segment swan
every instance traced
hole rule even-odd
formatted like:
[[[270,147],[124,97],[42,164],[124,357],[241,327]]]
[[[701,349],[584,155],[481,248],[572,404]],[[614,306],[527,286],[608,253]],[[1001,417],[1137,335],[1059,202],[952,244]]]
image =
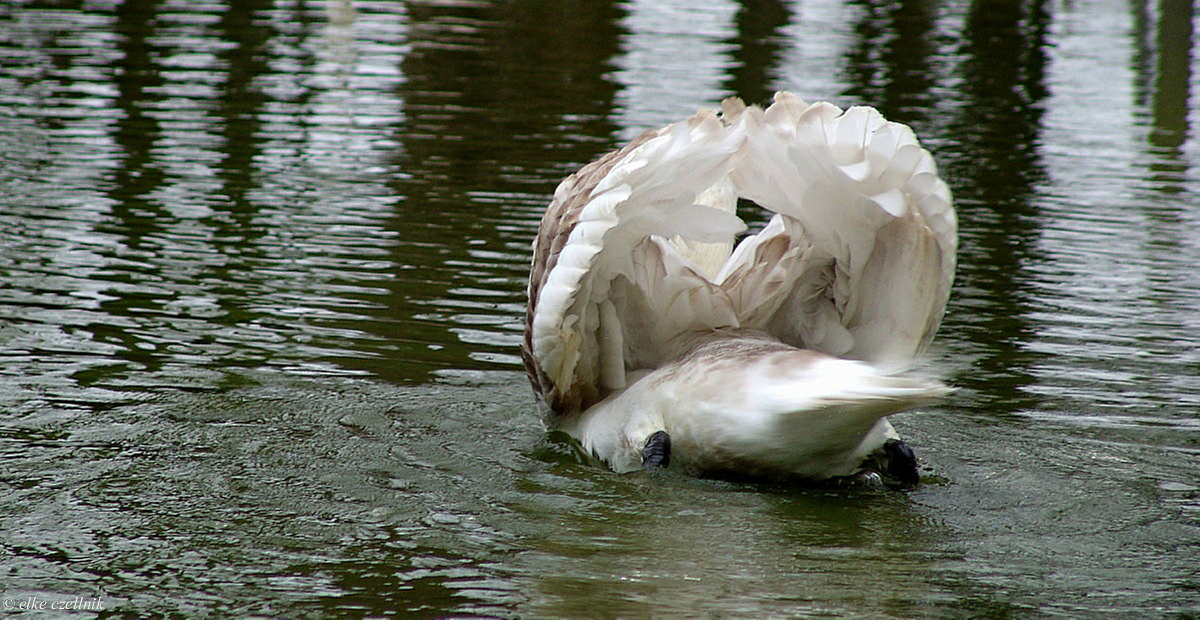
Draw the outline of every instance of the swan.
[[[934,161],[907,126],[886,120],[872,107],[839,108],[829,103],[810,103],[781,91],[765,109],[730,97],[716,110],[702,109],[688,119],[648,132],[570,175],[557,186],[534,240],[522,358],[549,427],[565,431],[586,451],[618,472],[674,467],[696,476],[719,475],[819,481],[880,472],[908,486],[918,483],[916,458],[885,416],[926,404],[950,391],[937,380],[915,375],[912,368],[937,331],[948,299],[956,265],[957,225],[950,190],[938,175]],[[752,234],[737,213],[739,199],[769,211],[770,221]]]

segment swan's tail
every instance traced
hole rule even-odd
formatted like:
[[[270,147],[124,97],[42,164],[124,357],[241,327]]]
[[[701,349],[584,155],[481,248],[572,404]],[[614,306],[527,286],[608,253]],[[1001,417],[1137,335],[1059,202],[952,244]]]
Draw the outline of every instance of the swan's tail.
[[[664,421],[681,465],[698,473],[727,470],[745,474],[820,479],[855,474],[869,455],[881,449],[887,440],[898,438],[885,416],[927,404],[951,391],[936,380],[883,371],[872,365],[787,347],[764,351],[735,365],[697,358],[680,379],[693,384],[683,389],[694,398],[691,405],[672,409],[680,414]],[[686,378],[694,371],[696,379]]]

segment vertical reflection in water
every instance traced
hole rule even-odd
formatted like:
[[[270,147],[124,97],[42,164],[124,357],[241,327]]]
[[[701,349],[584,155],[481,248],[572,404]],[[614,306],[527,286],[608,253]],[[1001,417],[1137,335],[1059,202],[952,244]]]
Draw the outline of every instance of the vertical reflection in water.
[[[154,47],[147,39],[150,32],[146,25],[154,20],[158,11],[158,2],[138,2],[130,0],[117,7],[114,29],[119,38],[117,46],[122,55],[115,77],[118,94],[115,104],[123,111],[113,136],[124,159],[123,165],[116,168],[109,195],[113,200],[113,213],[118,229],[126,238],[126,242],[132,250],[140,250],[144,235],[151,233],[162,216],[162,210],[148,197],[163,181],[163,172],[153,161],[152,152],[162,130],[156,118],[146,113],[148,92],[162,85],[161,68],[155,65],[152,55]]]
[[[1153,90],[1154,74],[1154,63],[1155,59],[1153,21],[1149,0],[1132,0],[1129,5],[1132,14],[1134,47],[1132,62],[1134,73],[1134,86],[1136,103],[1143,108],[1149,108]]]
[[[862,19],[856,27],[857,44],[850,52],[847,64],[851,85],[845,93],[862,103],[876,107],[889,119],[912,125],[922,136],[921,127],[937,107],[932,92],[936,77],[930,57],[934,52],[934,11],[927,0],[906,0],[899,2],[886,2],[882,0],[857,0],[862,7]]]
[[[735,35],[726,41],[733,47],[732,54],[734,61],[724,85],[724,89],[750,103],[767,103],[776,89],[771,86],[783,52],[784,42],[782,32],[791,20],[791,11],[781,0],[741,0],[735,20]]]
[[[400,233],[389,228],[395,204],[402,199],[389,187],[396,170],[387,164],[396,144],[385,133],[401,120],[400,104],[393,91],[404,78],[398,69],[406,49],[407,24],[399,4],[339,0],[320,6],[267,4],[246,27],[259,30],[235,35],[241,53],[253,53],[265,59],[263,71],[227,79],[222,95],[230,101],[221,113],[244,130],[229,135],[220,175],[230,192],[209,222],[215,233],[215,244],[230,260],[227,269],[213,269],[209,282],[227,292],[219,297],[239,337],[288,351],[287,358],[272,361],[298,373],[375,373],[395,379],[397,346],[388,332],[398,318],[388,311],[388,284],[397,270],[389,259]],[[261,103],[247,108],[240,99],[244,90]],[[244,161],[252,171],[241,179],[235,160]],[[243,197],[253,210],[242,210],[237,191],[250,192]],[[231,142],[243,135],[248,143]]]
[[[261,234],[261,229],[253,225],[254,207],[246,196],[253,188],[253,162],[261,149],[260,118],[267,97],[254,84],[254,79],[268,71],[265,52],[267,44],[275,35],[267,20],[262,20],[262,12],[272,6],[270,0],[242,0],[221,14],[216,29],[220,39],[228,44],[217,55],[219,64],[225,67],[225,81],[220,94],[218,113],[223,142],[220,148],[222,160],[218,165],[218,174],[222,184],[222,195],[229,213],[229,218],[215,218],[218,239],[246,248],[254,244],[251,237]]]
[[[77,409],[73,401],[49,412],[37,410],[38,395],[76,393],[72,372],[95,363],[112,364],[113,345],[96,342],[77,326],[88,324],[98,301],[112,298],[91,280],[102,267],[108,239],[94,233],[97,223],[105,220],[112,202],[104,195],[119,164],[118,147],[111,140],[123,113],[113,105],[121,93],[111,78],[122,55],[110,33],[116,16],[38,6],[0,8],[0,18],[8,19],[0,29],[0,130],[0,145],[7,147],[0,170],[0,292],[0,378],[0,395],[10,412],[24,410],[56,417]]]
[[[74,376],[81,386],[88,386],[105,378],[128,371],[155,372],[161,368],[161,360],[146,346],[140,346],[126,317],[161,307],[162,291],[141,283],[161,280],[161,266],[153,260],[155,249],[145,240],[159,233],[167,213],[152,195],[164,182],[164,172],[154,159],[154,150],[162,134],[161,124],[149,110],[158,97],[155,93],[162,85],[162,68],[154,61],[161,51],[149,39],[151,31],[146,25],[156,20],[159,3],[128,0],[117,7],[114,29],[118,37],[117,48],[121,54],[115,78],[118,95],[115,104],[122,112],[111,135],[124,162],[116,168],[107,192],[113,206],[110,221],[97,226],[97,232],[115,234],[134,262],[120,269],[107,268],[95,276],[108,283],[107,297],[97,306],[111,317],[119,317],[123,320],[106,320],[102,317],[84,328],[98,345],[115,345],[112,356],[123,363],[98,365],[76,372]]]
[[[1021,389],[1034,381],[1029,369],[1036,355],[1023,347],[1032,337],[1027,267],[1038,230],[1032,199],[1033,187],[1045,177],[1037,151],[1042,113],[1041,102],[1047,94],[1044,78],[1048,13],[1042,0],[976,0],[970,7],[963,36],[961,74],[963,98],[949,129],[955,142],[941,149],[945,172],[955,192],[960,221],[960,265],[955,294],[942,332],[947,346],[967,348],[962,357],[975,357],[974,368],[961,370],[953,382],[970,390],[963,403],[989,413],[1014,412],[1034,405],[1034,398]]]
[[[637,0],[630,3],[624,26],[628,33],[621,40],[621,55],[615,60],[619,68],[614,77],[623,87],[618,97],[615,113],[623,130],[619,136],[624,140],[632,139],[646,129],[671,123],[699,107],[716,105],[726,94],[722,85],[726,79],[729,46],[728,35],[736,7],[728,0],[704,3]]]
[[[238,38],[247,35],[238,19],[254,15],[207,5],[180,11],[171,9],[154,0],[126,0],[117,10],[118,47],[123,54],[117,79],[122,115],[113,136],[124,159],[111,184],[112,218],[96,229],[113,237],[113,245],[104,255],[108,267],[94,276],[109,296],[97,306],[103,312],[85,328],[96,342],[114,345],[113,357],[129,364],[99,365],[75,373],[79,385],[200,385],[206,375],[197,363],[213,359],[195,354],[211,352],[212,335],[226,325],[210,307],[233,304],[233,297],[213,297],[223,291],[206,286],[206,271],[225,266],[231,259],[213,244],[211,224],[222,219],[206,217],[235,198],[247,210],[237,175],[248,175],[249,160],[236,161],[214,172],[225,183],[214,183],[212,163],[233,158],[252,141],[250,133],[239,133],[233,118],[218,116],[226,99],[243,99],[243,91],[227,96],[215,88],[224,76],[233,85],[262,68],[254,64],[237,73],[245,47]],[[248,228],[245,217],[233,227]]]
[[[1152,189],[1162,194],[1175,195],[1184,191],[1189,167],[1182,150],[1189,137],[1189,107],[1192,72],[1191,65],[1193,47],[1193,0],[1160,0],[1156,17],[1145,0],[1140,0],[1131,6],[1134,23],[1135,54],[1133,62],[1136,104],[1145,111],[1150,125],[1147,137],[1149,161],[1148,168]],[[1160,229],[1150,236],[1158,243],[1177,250],[1181,221],[1180,214],[1171,209],[1149,209],[1148,216]]]
[[[566,173],[611,147],[614,86],[608,79],[617,47],[619,10],[609,3],[459,3],[408,3],[411,50],[401,65],[407,79],[398,90],[404,101],[404,119],[396,128],[401,175],[395,182],[395,192],[404,197],[393,226],[404,238],[392,257],[403,271],[392,284],[392,313],[403,318],[403,333],[393,335],[402,348],[397,363],[414,373],[435,367],[471,367],[516,369],[521,365],[514,353],[520,340],[530,241],[553,185]]]
[[[213,305],[210,320],[236,328],[258,319],[262,313],[245,311],[253,302],[247,298],[253,289],[285,289],[278,283],[258,281],[261,276],[252,275],[255,267],[270,264],[263,259],[288,249],[273,241],[263,242],[271,233],[270,226],[258,212],[265,207],[250,196],[258,186],[256,160],[265,147],[266,138],[262,132],[262,116],[269,99],[254,82],[270,72],[267,49],[269,42],[279,35],[272,25],[276,20],[266,19],[263,13],[271,7],[270,0],[241,0],[224,11],[214,25],[214,33],[224,45],[216,49],[215,64],[223,81],[214,93],[214,114],[219,142],[212,147],[220,159],[213,163],[217,184],[214,190],[217,195],[208,213],[195,223],[203,236],[202,247],[194,258],[198,264],[190,269],[206,285],[187,305]],[[265,361],[259,355],[245,356],[241,364],[255,366]],[[235,367],[234,359],[227,357],[223,362]],[[206,303],[215,295],[215,304]]]
[[[60,224],[90,225],[70,239],[92,250],[89,273],[63,269],[80,280],[68,287],[68,302],[85,295],[96,303],[72,318],[71,337],[88,339],[87,349],[105,352],[77,365],[70,377],[81,387],[211,387],[210,380],[233,369],[274,364],[336,373],[327,362],[378,354],[377,339],[361,339],[361,324],[376,317],[363,313],[365,288],[354,283],[391,274],[390,266],[370,256],[389,240],[371,221],[387,211],[388,189],[361,162],[377,154],[340,147],[373,130],[379,109],[348,104],[367,128],[362,130],[306,101],[343,92],[314,72],[307,33],[312,19],[307,9],[276,10],[271,2],[253,0],[228,8],[210,4],[167,7],[154,0],[128,0],[111,12],[65,11],[55,14],[90,20],[77,37],[94,37],[112,46],[111,71],[88,83],[84,67],[60,69],[73,88],[102,93],[110,84],[117,112],[102,132],[65,131],[48,170],[97,170],[113,159],[111,176],[95,184],[74,179],[67,189],[77,198],[98,187],[112,210],[90,219],[81,208],[46,209],[46,187],[18,215],[18,221],[36,226],[36,238],[55,236]],[[54,119],[75,116],[93,123],[100,115],[81,105],[82,114],[51,100],[21,113]],[[384,78],[368,74],[349,97],[368,101]],[[88,61],[109,51],[93,47],[84,55],[64,44],[65,57]],[[60,303],[43,314],[47,325],[63,321],[67,304]],[[114,143],[111,156],[84,153],[110,136]],[[39,257],[10,271],[10,279],[24,277]],[[364,58],[370,62],[392,50],[376,44]],[[371,67],[343,66],[352,82]],[[43,357],[41,373],[62,363],[62,357]]]
[[[806,0],[791,4],[792,20],[784,29],[786,44],[778,70],[784,89],[797,93],[808,101],[830,101],[838,103],[838,96],[847,89],[849,70],[844,65],[849,49],[857,43],[852,25],[858,21],[860,11],[850,3],[840,0]]]
[[[1145,326],[1139,338],[1147,362],[1142,372],[1143,400],[1162,399],[1166,405],[1155,414],[1190,421],[1196,416],[1188,404],[1199,393],[1200,375],[1196,371],[1200,356],[1196,346],[1200,313],[1200,296],[1195,279],[1195,259],[1200,241],[1197,234],[1194,183],[1189,182],[1190,163],[1185,151],[1190,137],[1189,121],[1194,43],[1193,0],[1159,0],[1156,20],[1145,2],[1133,5],[1137,51],[1134,63],[1137,101],[1149,121],[1147,136],[1149,196],[1138,201],[1146,221],[1145,242],[1141,250],[1146,267],[1141,300],[1146,311],[1138,313],[1139,325]],[[1187,442],[1186,434],[1173,433],[1172,441]]]
[[[1151,104],[1152,129],[1148,140],[1157,157],[1151,167],[1155,184],[1160,190],[1174,193],[1182,190],[1182,181],[1187,172],[1187,165],[1182,160],[1182,147],[1187,140],[1189,131],[1188,121],[1193,43],[1193,22],[1194,12],[1192,0],[1160,0],[1157,28],[1156,46],[1157,60],[1155,66]]]

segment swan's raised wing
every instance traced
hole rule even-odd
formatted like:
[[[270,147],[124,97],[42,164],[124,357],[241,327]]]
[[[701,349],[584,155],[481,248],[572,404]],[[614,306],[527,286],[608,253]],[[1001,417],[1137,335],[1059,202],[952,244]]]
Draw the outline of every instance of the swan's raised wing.
[[[724,125],[712,111],[702,111],[686,121],[644,134],[629,145],[586,166],[560,184],[544,216],[534,246],[523,357],[534,386],[554,412],[565,413],[586,408],[611,391],[624,387],[627,371],[654,368],[663,361],[670,338],[690,330],[737,325],[736,313],[726,297],[680,249],[684,241],[701,244],[728,244],[745,226],[733,213],[696,203],[697,196],[727,177],[742,141],[741,130]]]
[[[767,111],[727,101],[724,120],[745,130],[746,137],[731,175],[738,194],[777,214],[765,229],[742,243],[718,276],[718,282],[733,295],[744,327],[760,328],[795,346],[885,365],[908,364],[930,342],[941,320],[954,276],[958,230],[949,190],[937,174],[936,165],[907,126],[885,121],[876,110],[862,106],[843,111],[827,103],[809,105],[787,93],[779,93]],[[785,284],[765,287],[763,279]]]
[[[845,113],[830,104],[808,105],[785,92],[766,110],[726,101],[723,119],[706,110],[683,122],[645,134],[629,145],[585,167],[558,186],[535,241],[523,357],[535,389],[558,414],[582,410],[625,385],[628,372],[656,368],[673,355],[671,341],[689,331],[727,327],[760,329],[794,346],[881,363],[910,361],[931,339],[944,309],[954,271],[956,226],[949,193],[933,163],[907,127],[885,121],[871,108],[854,108]],[[731,256],[728,247],[745,225],[733,214],[739,195],[777,214],[765,229],[743,240]]]

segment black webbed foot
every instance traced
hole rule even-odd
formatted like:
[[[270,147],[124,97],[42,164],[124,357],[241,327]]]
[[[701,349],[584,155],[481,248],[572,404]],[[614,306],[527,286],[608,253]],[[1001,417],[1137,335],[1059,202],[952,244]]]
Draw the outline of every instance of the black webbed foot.
[[[644,470],[655,470],[661,468],[667,468],[669,465],[671,449],[671,443],[670,436],[664,431],[660,430],[649,436],[642,451],[642,462]]]
[[[904,441],[892,439],[885,442],[884,449],[887,459],[886,465],[887,473],[901,483],[903,487],[910,488],[916,486],[919,480],[919,473],[914,452]]]

